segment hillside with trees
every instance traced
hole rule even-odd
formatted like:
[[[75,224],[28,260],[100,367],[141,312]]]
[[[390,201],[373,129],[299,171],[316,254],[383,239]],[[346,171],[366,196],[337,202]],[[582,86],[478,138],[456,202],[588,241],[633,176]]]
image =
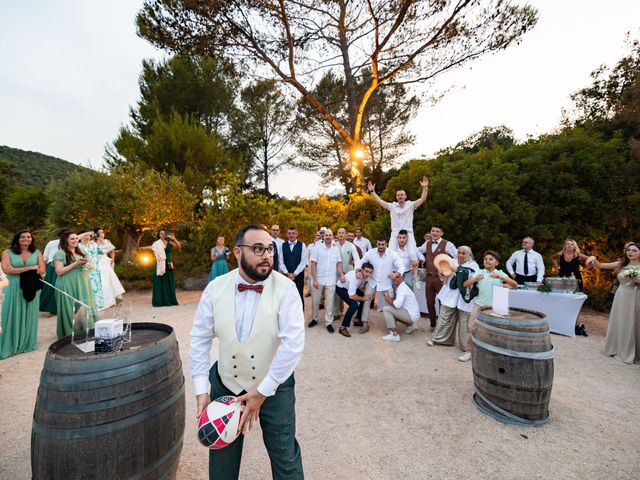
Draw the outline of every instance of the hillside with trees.
[[[45,188],[54,180],[58,180],[63,179],[75,172],[81,172],[89,170],[85,167],[51,156],[37,152],[23,150],[6,146],[0,146],[0,163],[4,161],[11,165],[11,175],[13,178],[13,184],[18,187]]]

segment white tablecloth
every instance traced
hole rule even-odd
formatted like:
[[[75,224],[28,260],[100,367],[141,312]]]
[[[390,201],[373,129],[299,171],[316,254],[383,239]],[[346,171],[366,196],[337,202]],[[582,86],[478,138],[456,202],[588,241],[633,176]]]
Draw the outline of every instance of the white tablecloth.
[[[537,311],[545,314],[549,322],[551,332],[573,337],[575,337],[575,324],[583,303],[587,299],[587,295],[582,293],[574,294],[550,293],[544,293],[536,291],[522,290],[510,290],[509,295],[509,306]]]

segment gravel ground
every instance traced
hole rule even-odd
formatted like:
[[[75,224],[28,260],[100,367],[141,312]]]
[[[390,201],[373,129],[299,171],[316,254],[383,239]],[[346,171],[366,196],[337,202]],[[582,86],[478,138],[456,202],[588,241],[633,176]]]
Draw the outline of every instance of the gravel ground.
[[[523,428],[501,425],[478,411],[472,400],[473,381],[470,363],[458,363],[458,347],[425,347],[430,335],[427,321],[421,318],[419,330],[396,344],[380,340],[385,333],[383,317],[375,312],[370,333],[348,339],[336,334],[330,335],[321,327],[308,330],[305,352],[296,373],[298,439],[301,445],[306,479],[445,479],[462,478],[485,479],[640,479],[640,366],[623,364],[602,355],[607,317],[585,310],[581,316],[591,336],[573,339],[553,334],[552,340],[556,348],[555,376],[548,423],[540,428]],[[30,427],[45,350],[55,339],[55,318],[40,318],[38,350],[0,361],[0,479],[30,479]],[[150,292],[138,292],[126,295],[134,304],[134,321],[156,321],[174,326],[179,341],[186,378],[188,374],[188,336],[199,293],[178,292],[180,306],[157,309],[150,307]],[[195,401],[191,381],[187,382],[187,423],[178,479],[207,479],[207,452],[195,439]],[[269,463],[258,428],[246,438],[241,479],[270,479]]]

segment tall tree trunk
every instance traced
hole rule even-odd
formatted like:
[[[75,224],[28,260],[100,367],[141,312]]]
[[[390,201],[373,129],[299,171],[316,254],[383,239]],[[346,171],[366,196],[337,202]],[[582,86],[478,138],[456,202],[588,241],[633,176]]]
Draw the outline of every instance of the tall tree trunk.
[[[264,185],[265,193],[270,199],[271,195],[269,189],[269,176],[268,151],[268,147],[265,143],[263,151],[263,169]]]
[[[141,237],[140,233],[134,230],[129,229],[125,231],[125,238],[122,253],[121,263],[130,263],[133,259],[133,254],[138,250]]]

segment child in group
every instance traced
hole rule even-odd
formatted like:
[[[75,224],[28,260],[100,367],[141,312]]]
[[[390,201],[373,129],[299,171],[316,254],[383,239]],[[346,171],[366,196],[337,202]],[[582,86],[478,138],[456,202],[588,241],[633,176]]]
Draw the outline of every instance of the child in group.
[[[471,360],[472,339],[472,335],[478,311],[482,307],[491,307],[493,299],[493,287],[496,285],[501,286],[505,285],[511,288],[517,288],[517,282],[501,270],[496,270],[500,260],[500,256],[496,251],[488,250],[483,255],[483,261],[484,267],[471,276],[463,285],[467,287],[477,283],[479,292],[475,299],[475,303],[468,322],[468,331],[469,337],[467,347],[467,351],[459,357],[459,361],[464,362]]]

